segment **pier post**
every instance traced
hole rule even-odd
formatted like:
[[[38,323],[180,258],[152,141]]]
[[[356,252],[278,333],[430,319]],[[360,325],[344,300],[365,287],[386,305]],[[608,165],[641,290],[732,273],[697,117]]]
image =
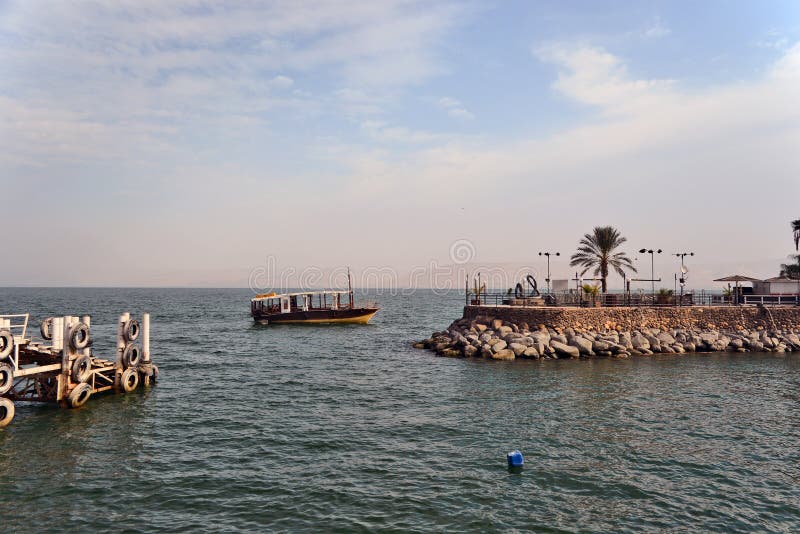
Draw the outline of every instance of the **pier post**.
[[[60,399],[66,398],[69,392],[70,378],[70,353],[69,334],[71,326],[72,316],[65,316],[59,320],[61,328],[55,329],[54,327],[54,332],[58,330],[61,334],[61,344],[62,354],[61,371],[59,387]]]
[[[151,360],[150,349],[150,313],[142,313],[142,343],[143,357],[142,355],[143,368],[149,370]],[[144,386],[148,386],[150,385],[152,370],[144,374]]]
[[[124,329],[126,324],[130,319],[130,313],[126,312],[121,314],[118,321],[117,336],[117,353],[115,363],[116,370],[114,383],[115,389],[119,389],[120,385],[120,379],[123,368],[122,357],[125,347]]]
[[[81,322],[87,325],[87,327],[91,328],[91,316],[89,315],[85,315],[81,317]],[[82,353],[87,356],[91,356],[91,348],[92,347],[88,346],[87,347],[83,349]]]

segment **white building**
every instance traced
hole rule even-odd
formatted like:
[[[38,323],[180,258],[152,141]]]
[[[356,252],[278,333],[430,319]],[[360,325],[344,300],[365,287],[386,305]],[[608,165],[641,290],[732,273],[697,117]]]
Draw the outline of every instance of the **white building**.
[[[800,280],[795,280],[783,277],[775,277],[760,281],[753,281],[753,294],[758,295],[795,295],[800,293]]]

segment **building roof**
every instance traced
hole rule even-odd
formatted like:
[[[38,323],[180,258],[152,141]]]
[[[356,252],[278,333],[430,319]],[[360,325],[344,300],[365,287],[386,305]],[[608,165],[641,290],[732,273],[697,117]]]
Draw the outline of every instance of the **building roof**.
[[[761,280],[754,278],[741,275],[730,275],[713,281],[718,282],[760,282]]]
[[[768,278],[770,279],[765,279],[764,282],[787,282],[796,283],[800,282],[800,280],[788,278],[787,277],[777,276],[779,277]]]

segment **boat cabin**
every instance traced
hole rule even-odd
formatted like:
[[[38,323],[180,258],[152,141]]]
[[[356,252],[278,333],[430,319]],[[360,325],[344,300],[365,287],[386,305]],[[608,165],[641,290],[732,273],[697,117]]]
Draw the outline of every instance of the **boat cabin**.
[[[251,311],[254,315],[277,314],[323,310],[351,309],[355,306],[352,291],[315,291],[313,292],[289,293],[284,294],[270,293],[256,295],[251,301]]]

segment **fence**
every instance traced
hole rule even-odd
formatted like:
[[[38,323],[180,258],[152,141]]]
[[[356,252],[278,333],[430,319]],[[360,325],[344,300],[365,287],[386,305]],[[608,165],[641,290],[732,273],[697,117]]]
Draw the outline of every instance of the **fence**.
[[[538,297],[517,297],[512,293],[482,292],[478,295],[471,291],[465,294],[465,305],[500,306],[535,306],[616,307],[635,307],[639,306],[658,307],[752,305],[773,306],[800,305],[799,295],[741,295],[737,301],[736,296],[727,296],[702,290],[698,292],[687,293],[682,296],[670,294],[656,294],[640,292],[632,293],[604,293],[593,295],[572,290],[564,292],[543,293]]]

